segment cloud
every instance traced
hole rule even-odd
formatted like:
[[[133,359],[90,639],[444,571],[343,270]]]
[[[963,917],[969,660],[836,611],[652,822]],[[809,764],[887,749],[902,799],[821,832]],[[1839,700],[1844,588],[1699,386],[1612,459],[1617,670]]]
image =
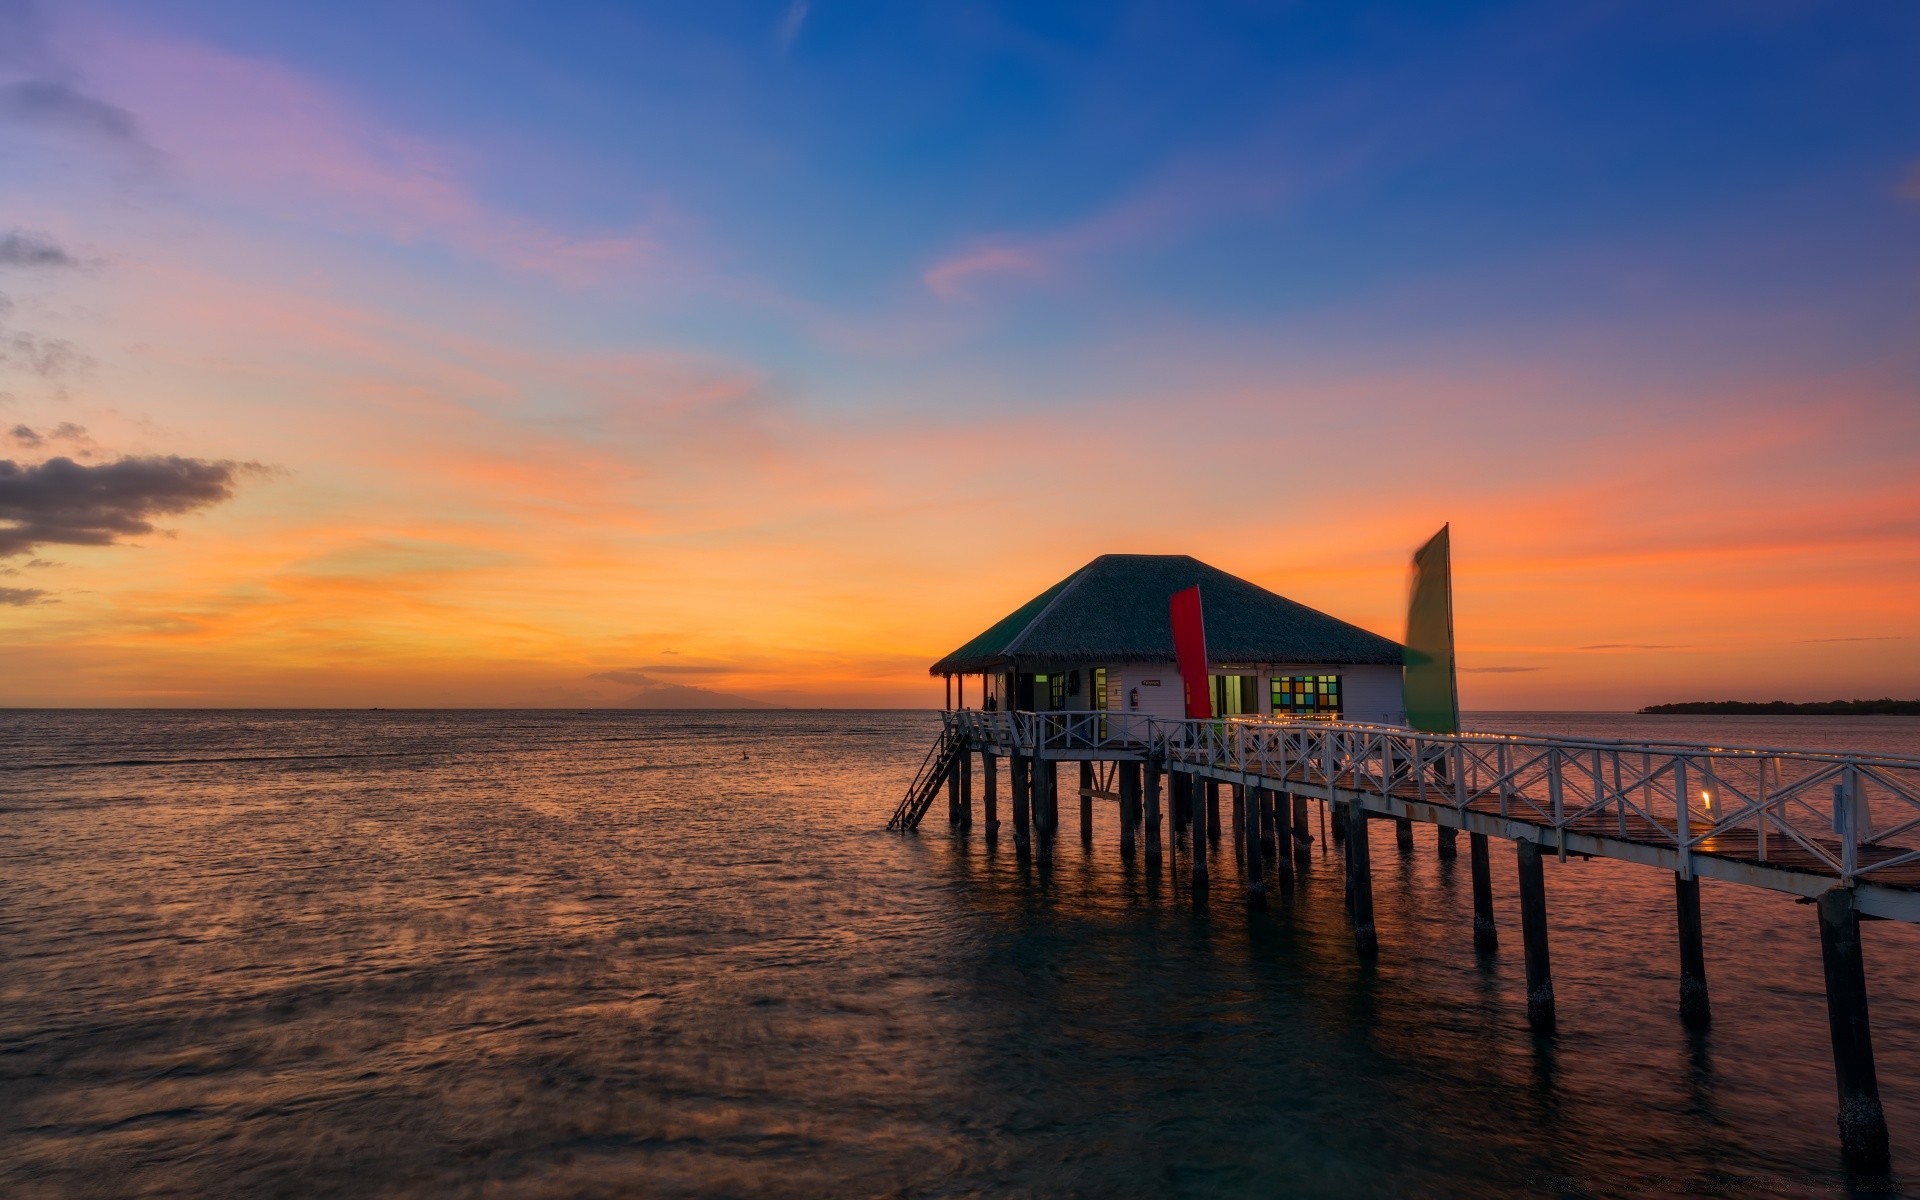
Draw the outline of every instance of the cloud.
[[[0,587],[0,606],[26,606],[36,602],[47,593],[42,589]]]
[[[127,111],[138,113],[140,130],[184,184],[237,204],[268,208],[283,218],[372,233],[400,245],[436,243],[476,259],[584,286],[642,264],[659,266],[665,251],[650,231],[634,224],[574,233],[519,216],[489,203],[468,180],[474,165],[472,152],[417,136],[388,123],[321,79],[274,60],[235,55],[201,43],[102,26],[90,29],[85,67]]]
[[[47,236],[16,230],[0,236],[0,267],[52,268],[77,267],[80,262]]]
[[[75,447],[77,455],[82,458],[89,457],[98,447],[88,435],[86,428],[71,422],[62,422],[44,433],[25,424],[17,424],[2,435],[22,450],[38,450],[52,442],[63,442]]]
[[[124,458],[108,463],[84,466],[62,456],[28,466],[0,459],[0,558],[23,553],[43,544],[110,546],[125,537],[153,533],[152,516],[185,514],[230,499],[238,477],[258,465],[158,456]]]
[[[134,117],[125,109],[81,92],[70,84],[52,79],[28,79],[0,86],[0,119],[62,133],[76,134],[132,149],[145,150],[146,146]]]
[[[1857,636],[1798,639],[1803,644],[1868,642],[1908,640],[1900,635],[1880,635],[1878,636]]]
[[[62,377],[92,364],[91,358],[66,339],[40,337],[30,333],[0,330],[0,366],[18,366],[50,380]]]
[[[638,686],[648,686],[656,683],[652,676],[661,674],[700,675],[731,674],[742,673],[739,668],[717,664],[692,664],[662,663],[633,668],[610,670],[591,674],[589,678],[599,681]]]
[[[1581,646],[1579,649],[1586,651],[1601,651],[1624,650],[1642,651],[1684,649],[1689,647],[1676,644],[1616,643],[1604,643]]]
[[[692,684],[667,684],[648,675],[649,670],[679,670],[683,673],[729,670],[720,666],[696,666],[690,669],[679,666],[650,666],[644,670],[598,670],[587,677],[601,684],[622,684],[640,689],[619,703],[623,708],[773,708],[767,703],[725,691],[715,691],[710,687],[696,687]]]
[[[1531,666],[1489,666],[1485,667],[1463,667],[1459,668],[1462,673],[1508,674],[1538,672],[1544,668]]]
[[[810,10],[809,0],[792,0],[775,31],[776,42],[782,54],[789,52],[802,29]]]
[[[921,277],[924,285],[938,297],[951,298],[964,292],[966,284],[977,277],[1012,275],[1034,277],[1044,274],[1045,264],[1036,251],[1004,245],[991,245],[980,247],[948,257],[927,268]]]

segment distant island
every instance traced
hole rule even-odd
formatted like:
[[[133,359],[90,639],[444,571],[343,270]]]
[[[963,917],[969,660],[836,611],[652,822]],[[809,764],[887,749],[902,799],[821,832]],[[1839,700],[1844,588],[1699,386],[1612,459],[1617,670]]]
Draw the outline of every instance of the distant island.
[[[1787,702],[1699,701],[1651,705],[1637,710],[1640,715],[1920,715],[1920,700],[1900,700],[1882,698],[1873,700],[1840,700],[1821,702]]]

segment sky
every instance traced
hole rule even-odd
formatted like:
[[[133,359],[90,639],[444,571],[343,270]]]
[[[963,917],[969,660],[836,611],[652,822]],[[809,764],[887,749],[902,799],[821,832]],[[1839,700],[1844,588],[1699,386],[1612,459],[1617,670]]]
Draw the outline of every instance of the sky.
[[[1143,4],[568,3],[0,0],[0,705],[605,706],[722,693],[780,705],[938,705],[928,664],[1100,552],[1186,553],[1389,637],[1403,632],[1409,554],[1445,521],[1452,524],[1462,701],[1468,709],[1621,709],[1671,700],[1920,696],[1920,9],[1909,3]]]

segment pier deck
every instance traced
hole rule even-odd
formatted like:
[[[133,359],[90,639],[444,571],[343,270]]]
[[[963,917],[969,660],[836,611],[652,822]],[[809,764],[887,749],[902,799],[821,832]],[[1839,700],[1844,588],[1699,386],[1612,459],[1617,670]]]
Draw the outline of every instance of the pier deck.
[[[1544,1033],[1556,1027],[1542,863],[1544,855],[1612,858],[1674,872],[1682,1019],[1696,1026],[1710,1023],[1698,880],[1719,879],[1796,895],[1817,907],[1838,1091],[1840,1140],[1850,1165],[1878,1172],[1889,1162],[1888,1137],[1874,1070],[1859,923],[1866,916],[1920,924],[1920,760],[1876,755],[1479,733],[1433,735],[1400,727],[1281,717],[1169,720],[1106,711],[1001,712],[960,709],[944,712],[942,733],[890,821],[890,828],[914,829],[944,785],[952,824],[971,828],[973,755],[980,755],[989,838],[998,827],[998,761],[1005,760],[1016,852],[1046,860],[1059,825],[1059,762],[1078,763],[1081,838],[1090,842],[1095,798],[1120,802],[1120,853],[1132,856],[1142,831],[1149,866],[1162,859],[1161,784],[1167,783],[1168,855],[1191,827],[1190,847],[1221,837],[1220,791],[1233,791],[1235,844],[1250,906],[1266,904],[1265,860],[1290,887],[1289,840],[1304,851],[1309,802],[1325,802],[1336,841],[1343,841],[1350,919],[1360,955],[1380,953],[1372,915],[1369,817],[1394,819],[1402,851],[1412,849],[1411,822],[1437,825],[1441,855],[1451,857],[1460,830],[1471,838],[1476,953],[1498,951],[1487,854],[1491,837],[1515,842],[1530,1023]],[[1196,897],[1208,886],[1208,854],[1188,854]]]

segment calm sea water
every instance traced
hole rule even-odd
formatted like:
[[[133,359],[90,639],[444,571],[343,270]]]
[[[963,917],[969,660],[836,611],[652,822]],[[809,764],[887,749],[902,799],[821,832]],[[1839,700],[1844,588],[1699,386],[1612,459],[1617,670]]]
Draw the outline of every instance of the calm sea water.
[[[1409,858],[1376,832],[1377,965],[1354,956],[1334,860],[1318,857],[1291,901],[1251,915],[1234,885],[1231,840],[1216,855],[1214,892],[1195,904],[1183,876],[1122,864],[1110,806],[1087,853],[1068,819],[1050,871],[1018,863],[1009,842],[951,836],[937,810],[918,836],[881,829],[937,726],[928,713],[13,712],[0,713],[0,1187],[6,1196],[1630,1195],[1842,1195],[1815,917],[1791,899],[1709,881],[1703,886],[1715,1028],[1692,1036],[1677,1021],[1671,876],[1606,862],[1547,864],[1560,1034],[1538,1039],[1526,1029],[1511,851],[1495,844],[1503,949],[1485,964],[1472,953],[1467,863],[1438,863],[1428,829]],[[1883,921],[1865,928],[1874,1031],[1900,1186],[1920,1173],[1920,935]],[[1479,726],[1920,753],[1920,720],[1480,716]]]

